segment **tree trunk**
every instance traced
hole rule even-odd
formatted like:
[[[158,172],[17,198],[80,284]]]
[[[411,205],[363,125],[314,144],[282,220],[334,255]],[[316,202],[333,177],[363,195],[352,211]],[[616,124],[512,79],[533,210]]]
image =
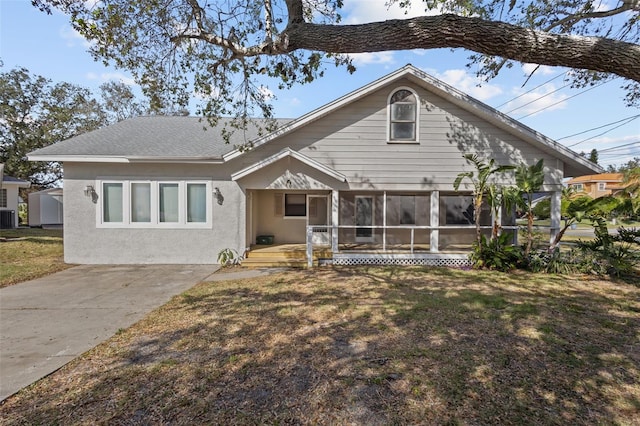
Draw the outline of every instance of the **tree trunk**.
[[[324,25],[307,23],[294,19],[281,35],[276,50],[287,52],[304,49],[336,53],[356,53],[413,49],[452,48],[465,48],[479,53],[501,57],[528,63],[586,69],[614,74],[640,82],[640,45],[605,38],[554,34],[537,31],[505,23],[448,14],[436,16],[428,16],[355,25]]]

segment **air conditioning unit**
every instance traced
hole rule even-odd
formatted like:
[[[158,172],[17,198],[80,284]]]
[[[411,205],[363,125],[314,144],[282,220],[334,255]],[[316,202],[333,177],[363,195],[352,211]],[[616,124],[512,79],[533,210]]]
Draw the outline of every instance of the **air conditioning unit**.
[[[11,229],[15,227],[15,211],[13,210],[3,210],[1,211],[0,212],[0,229]]]

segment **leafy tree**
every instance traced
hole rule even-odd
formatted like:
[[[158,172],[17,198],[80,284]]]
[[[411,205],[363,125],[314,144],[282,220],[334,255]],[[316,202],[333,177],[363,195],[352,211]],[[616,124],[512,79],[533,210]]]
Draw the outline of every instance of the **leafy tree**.
[[[598,164],[598,158],[599,160],[598,152],[595,148],[591,150],[589,155],[588,157],[589,161],[590,161],[595,164]]]
[[[62,171],[59,163],[30,162],[26,160],[26,154],[31,151],[97,128],[105,123],[106,117],[99,102],[91,94],[89,90],[69,83],[53,83],[44,77],[30,74],[26,68],[18,68],[7,72],[0,73],[0,145],[0,162],[5,163],[5,173],[31,182],[36,188],[49,186],[61,179]]]
[[[145,103],[138,100],[133,92],[131,87],[120,81],[110,81],[100,85],[101,96],[104,110],[107,115],[107,121],[110,123],[118,122],[125,119],[143,115],[149,112],[149,106]]]
[[[342,0],[239,0],[217,1],[193,0],[105,0],[98,2],[79,0],[31,0],[35,6],[50,13],[56,8],[70,15],[74,28],[92,42],[90,50],[95,58],[129,70],[151,100],[152,109],[162,105],[185,106],[194,91],[206,99],[198,110],[213,120],[221,115],[234,116],[236,127],[244,127],[249,117],[272,117],[272,95],[264,86],[270,77],[282,88],[310,82],[321,76],[328,61],[355,71],[347,54],[410,49],[461,48],[474,52],[470,58],[480,76],[492,78],[515,61],[573,68],[574,72],[568,75],[575,86],[582,86],[618,76],[622,77],[629,104],[640,104],[640,53],[638,21],[640,10],[637,0],[598,2],[590,0],[422,0],[425,16],[356,25],[341,24]],[[408,0],[372,0],[407,8],[412,2]]]

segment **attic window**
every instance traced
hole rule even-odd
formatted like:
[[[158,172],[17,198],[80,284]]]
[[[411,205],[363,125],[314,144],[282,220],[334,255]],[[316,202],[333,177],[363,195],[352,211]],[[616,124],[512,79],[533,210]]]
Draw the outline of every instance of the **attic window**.
[[[399,89],[392,94],[389,100],[389,142],[415,142],[417,139],[417,113],[418,107],[417,96],[411,91],[407,89]]]

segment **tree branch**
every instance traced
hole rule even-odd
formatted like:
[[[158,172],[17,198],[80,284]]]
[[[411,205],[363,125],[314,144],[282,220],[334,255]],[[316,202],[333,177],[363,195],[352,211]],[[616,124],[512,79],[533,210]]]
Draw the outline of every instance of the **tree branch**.
[[[579,21],[586,19],[596,19],[610,17],[622,13],[626,11],[633,10],[638,8],[638,4],[637,0],[630,1],[626,1],[618,8],[606,11],[600,11],[584,13],[580,13],[569,15],[545,28],[544,31],[549,31],[556,27],[568,24],[572,25]]]
[[[304,10],[302,0],[286,0],[286,4],[288,13],[288,25],[292,25],[297,24],[304,23]]]
[[[281,53],[302,49],[335,53],[356,53],[414,49],[453,48],[464,48],[483,54],[536,64],[584,69],[615,74],[636,81],[640,82],[640,45],[606,38],[553,34],[533,30],[505,23],[448,14],[354,25],[323,25],[306,23],[290,24],[281,35],[287,37],[288,44],[281,46]]]

